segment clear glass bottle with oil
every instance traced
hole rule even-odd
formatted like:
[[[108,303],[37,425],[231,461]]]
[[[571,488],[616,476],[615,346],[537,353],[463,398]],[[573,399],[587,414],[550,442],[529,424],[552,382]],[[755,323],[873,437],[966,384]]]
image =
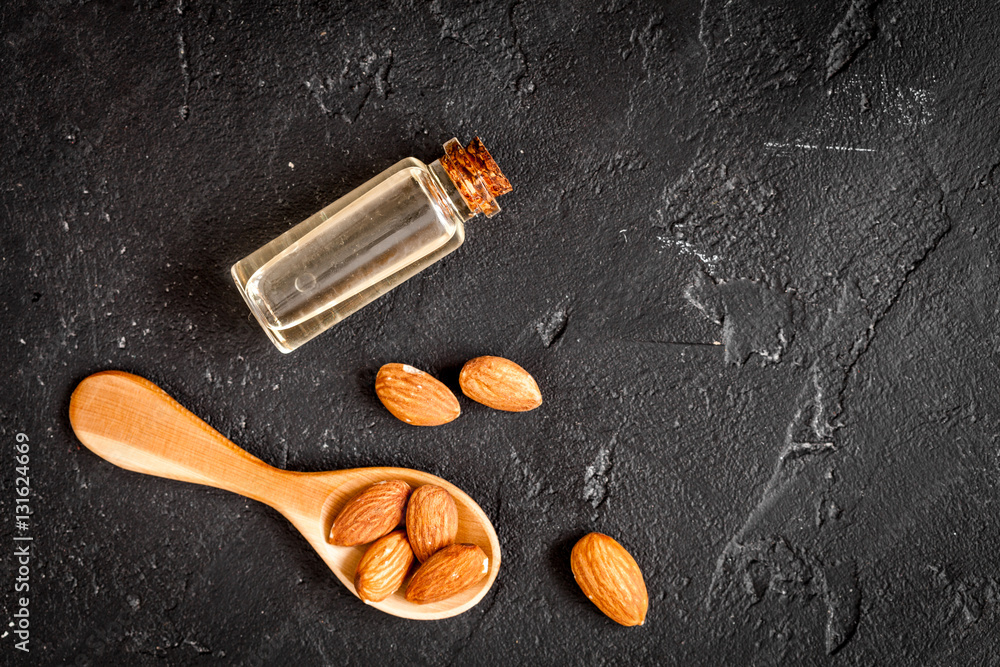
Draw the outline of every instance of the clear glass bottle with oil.
[[[464,222],[481,213],[490,218],[500,210],[495,199],[512,188],[478,137],[465,148],[454,138],[444,144],[445,155],[428,165],[414,158],[405,158],[235,264],[231,271],[236,285],[257,320],[279,350],[288,353],[458,248],[464,241]]]

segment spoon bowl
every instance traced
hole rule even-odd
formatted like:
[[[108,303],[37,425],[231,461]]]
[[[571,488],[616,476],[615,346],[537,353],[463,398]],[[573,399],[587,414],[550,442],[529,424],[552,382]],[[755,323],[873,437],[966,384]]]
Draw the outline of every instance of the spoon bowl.
[[[368,604],[384,612],[408,619],[431,620],[446,618],[464,612],[480,601],[495,581],[501,561],[499,543],[492,524],[477,503],[459,488],[436,476],[409,468],[375,467],[311,473],[293,472],[272,467],[241,449],[198,418],[152,382],[135,375],[118,371],[106,371],[89,376],[76,387],[70,402],[70,420],[77,437],[88,449],[119,467],[146,474],[221,488],[268,504],[288,519],[313,547],[341,582],[356,596],[354,572],[367,547],[338,547],[326,541],[334,518],[352,497],[375,482],[399,478],[414,487],[432,483],[446,489],[454,498],[458,512],[457,542],[479,545],[490,559],[488,575],[473,587],[437,603],[415,604],[404,599],[405,585],[384,601]]]

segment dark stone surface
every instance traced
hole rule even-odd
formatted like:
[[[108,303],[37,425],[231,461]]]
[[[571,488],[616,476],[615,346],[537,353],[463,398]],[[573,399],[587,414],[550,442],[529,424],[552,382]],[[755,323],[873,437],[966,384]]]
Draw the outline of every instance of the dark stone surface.
[[[6,2],[1,10],[2,349],[0,535],[6,564],[14,545],[15,433],[31,442],[31,653],[19,654],[6,634],[2,654],[10,664],[796,664],[995,664],[1000,647],[1000,445],[998,255],[1000,24],[993,3],[875,1],[797,2],[391,3],[77,2]],[[500,577],[482,604],[458,618],[432,623],[408,622],[367,608],[347,593],[299,535],[275,511],[225,492],[122,472],[80,446],[67,424],[68,395],[83,376],[114,367],[147,376],[248,451],[285,469],[312,470],[387,464],[426,469],[465,488],[493,518],[505,552]],[[482,136],[515,186],[498,218],[470,223],[468,243],[452,256],[289,356],[280,356],[253,322],[227,275],[230,264],[403,156],[434,160],[446,138]],[[386,361],[407,361],[455,385],[461,362],[484,352],[513,358],[535,374],[546,400],[541,410],[501,415],[464,399],[461,419],[438,429],[414,429],[390,417],[373,395],[374,372]],[[616,536],[642,565],[652,602],[645,627],[625,630],[601,616],[575,586],[567,563],[573,540],[593,529]],[[17,597],[8,577],[2,595],[5,631]]]

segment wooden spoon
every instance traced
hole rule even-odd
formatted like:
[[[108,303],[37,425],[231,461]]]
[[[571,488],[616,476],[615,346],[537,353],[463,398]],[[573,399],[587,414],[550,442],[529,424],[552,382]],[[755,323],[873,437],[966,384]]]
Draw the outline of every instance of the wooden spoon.
[[[472,608],[487,592],[496,578],[502,557],[495,530],[480,506],[459,488],[434,475],[406,468],[376,467],[313,473],[290,472],[272,467],[236,446],[150,381],[125,372],[110,371],[93,374],[80,383],[70,399],[70,421],[79,440],[96,454],[122,468],[142,473],[221,488],[266,503],[281,513],[298,529],[346,587],[355,595],[354,571],[366,547],[337,547],[326,541],[334,517],[352,496],[374,482],[400,478],[414,487],[431,483],[447,489],[457,502],[459,526],[456,542],[477,544],[489,558],[489,574],[475,586],[448,599],[435,603],[419,605],[405,601],[403,588],[385,600],[371,605],[386,613],[410,619],[429,620],[451,617]]]

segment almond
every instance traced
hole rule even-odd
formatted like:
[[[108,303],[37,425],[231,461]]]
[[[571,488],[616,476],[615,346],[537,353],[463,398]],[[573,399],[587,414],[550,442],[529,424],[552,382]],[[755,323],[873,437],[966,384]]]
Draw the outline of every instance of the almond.
[[[453,544],[438,551],[420,566],[409,582],[406,592],[406,599],[411,602],[422,604],[440,601],[472,586],[487,575],[489,568],[489,560],[481,548],[472,544]]]
[[[329,536],[329,542],[338,546],[355,546],[370,543],[387,534],[401,523],[411,488],[406,482],[399,480],[391,480],[373,484],[350,500],[340,512],[332,524]]]
[[[433,426],[445,424],[457,418],[460,413],[460,406],[453,392],[445,385],[427,373],[406,364],[390,363],[381,367],[376,378],[375,391],[384,406],[397,418],[409,424],[417,426]]]
[[[505,411],[519,412],[533,410],[542,404],[542,397],[536,382],[530,374],[514,362],[500,357],[490,356],[481,356],[468,361],[460,371],[459,382],[463,393],[471,399],[495,409]]]
[[[396,530],[380,538],[370,546],[357,566],[354,583],[358,595],[364,602],[379,602],[387,598],[401,586],[415,559],[404,530]]]
[[[436,485],[424,485],[416,489],[409,499],[406,516],[406,529],[410,544],[417,559],[422,563],[438,550],[454,543],[458,528],[458,516],[455,501],[448,491]]]
[[[590,533],[579,540],[573,548],[571,555],[571,568],[577,583],[590,600],[607,616],[624,626],[643,625],[648,607],[648,597],[641,571],[633,558],[617,541],[606,535],[598,533]]]

